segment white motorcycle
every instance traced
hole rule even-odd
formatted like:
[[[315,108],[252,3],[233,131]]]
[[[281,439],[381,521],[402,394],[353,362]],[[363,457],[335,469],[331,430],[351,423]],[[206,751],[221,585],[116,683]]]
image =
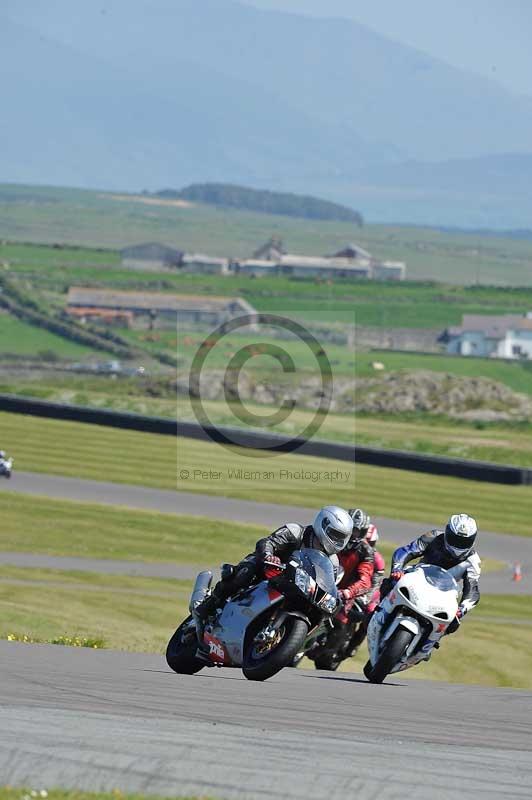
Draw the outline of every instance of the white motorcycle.
[[[0,462],[0,475],[8,479],[11,477],[14,459],[10,457],[11,458],[1,459]]]
[[[434,648],[438,648],[440,640],[457,614],[459,599],[459,587],[453,576],[446,570],[435,565],[419,564],[408,569],[375,610],[368,627],[367,639],[370,658],[363,669],[366,677],[371,683],[382,683],[388,674],[405,670],[424,660],[428,661]]]

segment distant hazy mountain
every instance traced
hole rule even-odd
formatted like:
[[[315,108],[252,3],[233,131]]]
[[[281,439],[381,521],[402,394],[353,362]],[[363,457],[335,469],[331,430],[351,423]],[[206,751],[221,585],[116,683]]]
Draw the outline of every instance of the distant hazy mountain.
[[[367,218],[462,225],[467,212],[469,225],[496,224],[499,211],[508,217],[500,225],[523,226],[532,212],[532,200],[506,201],[514,194],[512,180],[523,183],[518,169],[509,175],[504,192],[487,177],[492,153],[532,152],[532,101],[510,94],[493,82],[459,71],[409,48],[390,41],[353,22],[311,18],[263,11],[228,0],[117,0],[72,5],[71,0],[4,0],[0,29],[0,72],[2,76],[2,117],[9,124],[0,126],[0,180],[58,183],[128,189],[155,188],[201,181],[233,182],[256,187],[318,194],[359,208]],[[456,182],[450,181],[448,168],[423,163],[473,159],[469,173],[464,162],[451,170]],[[489,193],[489,222],[485,220],[481,197],[474,215],[469,195]]]

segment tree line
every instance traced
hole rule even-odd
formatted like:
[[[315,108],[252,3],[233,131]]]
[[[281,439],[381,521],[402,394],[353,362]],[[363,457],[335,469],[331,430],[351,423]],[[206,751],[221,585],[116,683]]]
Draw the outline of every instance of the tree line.
[[[359,227],[363,225],[363,218],[360,212],[343,205],[311,196],[252,189],[236,185],[220,183],[191,184],[181,190],[165,189],[154,193],[154,196],[166,199],[178,199],[222,207],[308,219],[352,222]]]

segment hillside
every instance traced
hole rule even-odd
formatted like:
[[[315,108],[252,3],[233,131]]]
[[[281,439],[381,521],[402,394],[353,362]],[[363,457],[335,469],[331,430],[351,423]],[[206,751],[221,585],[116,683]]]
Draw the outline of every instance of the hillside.
[[[181,190],[167,189],[154,193],[154,197],[177,199],[221,207],[307,219],[351,222],[358,226],[362,226],[363,220],[360,213],[350,208],[314,197],[287,193],[274,192],[266,190],[257,190],[231,184],[193,184]]]
[[[5,180],[141,190],[205,181],[226,182],[322,196],[360,209],[370,219],[481,227],[526,227],[532,211],[529,195],[514,197],[513,182],[502,191],[497,180],[472,182],[456,169],[456,180],[446,189],[444,167],[440,187],[438,173],[425,179],[422,164],[459,159],[492,158],[493,153],[530,153],[532,137],[532,100],[513,95],[491,81],[454,69],[413,49],[390,41],[353,22],[263,11],[228,0],[114,0],[104,7],[82,3],[73,18],[68,0],[54,0],[44,6],[36,0],[21,4],[7,0],[0,24],[0,68],[7,79],[3,99],[4,117],[11,122],[0,130],[0,170]],[[406,165],[388,174],[388,165]]]

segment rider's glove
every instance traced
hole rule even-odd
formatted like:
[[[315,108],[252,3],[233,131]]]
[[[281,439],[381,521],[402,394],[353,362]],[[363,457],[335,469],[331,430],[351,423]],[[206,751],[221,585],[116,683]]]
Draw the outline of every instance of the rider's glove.
[[[346,603],[348,598],[347,598],[345,593],[344,590],[339,589],[337,593],[337,612],[338,612],[344,609]]]
[[[399,581],[403,576],[405,571],[398,569],[394,570],[390,573],[390,579],[395,582]]]
[[[265,554],[263,561],[263,570],[265,577],[269,579],[275,577],[281,573],[282,569],[282,562],[280,558],[272,554]]]
[[[447,628],[445,632],[447,634],[451,634],[457,631],[460,626],[461,620],[463,613],[459,608],[455,617],[452,621]]]

